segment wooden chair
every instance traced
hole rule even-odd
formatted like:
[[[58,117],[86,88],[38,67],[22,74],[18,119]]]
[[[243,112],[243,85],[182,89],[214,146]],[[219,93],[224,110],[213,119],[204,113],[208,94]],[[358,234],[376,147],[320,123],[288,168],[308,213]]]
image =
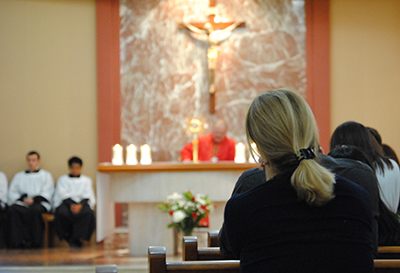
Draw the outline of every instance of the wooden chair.
[[[150,246],[148,250],[149,273],[185,273],[196,272],[219,273],[240,273],[240,262],[238,261],[225,260],[221,261],[193,261],[171,262],[166,262],[166,251],[165,247]]]
[[[53,247],[54,245],[54,239],[53,241],[55,234],[54,235],[54,230],[51,226],[51,222],[55,221],[54,220],[54,214],[50,213],[43,213],[42,216],[45,225],[44,240],[44,248],[46,248]]]
[[[215,230],[211,231],[208,231],[208,247],[219,247],[218,238],[219,230]]]
[[[378,248],[378,259],[400,259],[400,246],[381,246],[379,247]]]
[[[197,237],[195,236],[183,236],[182,257],[183,261],[190,261],[213,260],[224,260],[222,256],[221,257],[220,248],[218,247],[214,247],[198,248],[198,244]]]
[[[400,260],[384,260],[376,259],[378,260],[374,260],[375,268],[375,273],[396,273],[400,272]]]

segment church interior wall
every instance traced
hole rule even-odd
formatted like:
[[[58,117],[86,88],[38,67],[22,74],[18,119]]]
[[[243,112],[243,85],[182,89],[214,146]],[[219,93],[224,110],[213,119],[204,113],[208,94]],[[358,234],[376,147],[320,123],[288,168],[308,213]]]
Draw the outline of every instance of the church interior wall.
[[[367,0],[331,0],[330,5],[331,43],[331,124],[332,132],[337,126],[346,121],[353,120],[374,128],[380,132],[384,143],[388,144],[400,154],[400,117],[399,113],[400,93],[400,1],[394,0],[381,1]]]
[[[64,0],[50,1],[26,0],[1,0],[0,5],[0,115],[0,144],[0,170],[5,172],[10,182],[15,173],[27,168],[25,158],[26,153],[31,150],[37,150],[41,156],[41,167],[51,172],[55,180],[61,175],[67,172],[67,160],[74,155],[80,156],[84,162],[83,172],[94,179],[97,166],[97,109],[95,13],[95,0],[68,1]]]
[[[1,128],[0,139],[1,145],[0,168],[10,180],[13,174],[26,167],[24,159],[26,152],[34,148],[42,154],[42,167],[51,171],[55,179],[66,171],[66,160],[72,155],[79,155],[85,160],[84,172],[95,178],[97,159],[96,61],[95,0],[70,1],[2,0],[0,4],[0,63],[0,122]],[[348,120],[355,120],[376,128],[381,132],[384,141],[391,145],[395,150],[400,151],[400,144],[397,137],[400,132],[397,111],[400,93],[399,62],[400,3],[396,0],[379,1],[367,0],[331,0],[331,130],[341,123]]]

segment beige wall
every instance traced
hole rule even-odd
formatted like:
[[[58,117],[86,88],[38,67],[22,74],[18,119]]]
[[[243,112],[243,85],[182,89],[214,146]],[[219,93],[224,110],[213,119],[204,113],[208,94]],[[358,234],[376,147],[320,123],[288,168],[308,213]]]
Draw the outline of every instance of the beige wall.
[[[26,168],[25,155],[30,150],[36,150],[41,154],[42,160],[41,166],[51,172],[55,180],[61,175],[67,172],[67,159],[73,155],[79,155],[84,161],[84,172],[94,179],[97,162],[97,118],[96,75],[95,4],[95,0],[69,0],[44,1],[34,0],[0,0],[0,144],[0,170],[6,173],[9,181],[16,172]]]
[[[51,0],[47,1],[31,0],[0,0],[0,148],[0,169],[11,179],[14,173],[26,167],[24,159],[26,152],[32,149],[38,150],[42,156],[42,167],[52,172],[55,179],[66,171],[66,159],[72,155],[80,155],[85,161],[84,171],[94,178],[97,161],[96,59],[95,31],[95,0]],[[331,72],[332,130],[341,123],[348,120],[355,120],[378,129],[382,135],[384,142],[389,143],[400,153],[400,116],[398,112],[400,99],[400,1],[396,0],[377,1],[373,0],[331,0]]]
[[[331,100],[332,132],[340,124],[349,120],[357,121],[365,125],[376,128],[382,136],[383,142],[388,144],[400,154],[400,43],[400,1],[394,0],[377,1],[373,0],[331,0],[331,15]]]

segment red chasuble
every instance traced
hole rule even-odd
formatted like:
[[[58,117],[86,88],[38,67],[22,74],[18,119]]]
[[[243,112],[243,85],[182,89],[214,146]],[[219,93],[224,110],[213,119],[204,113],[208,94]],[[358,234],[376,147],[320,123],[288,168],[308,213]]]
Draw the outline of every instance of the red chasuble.
[[[233,161],[235,156],[235,143],[232,139],[225,137],[224,140],[217,144],[214,143],[212,133],[210,133],[203,136],[199,137],[199,148],[198,157],[199,161],[210,161],[212,157],[216,156],[220,161]],[[193,160],[193,150],[192,143],[188,143],[181,151],[182,160],[188,159]],[[214,145],[217,145],[216,152],[214,152]]]

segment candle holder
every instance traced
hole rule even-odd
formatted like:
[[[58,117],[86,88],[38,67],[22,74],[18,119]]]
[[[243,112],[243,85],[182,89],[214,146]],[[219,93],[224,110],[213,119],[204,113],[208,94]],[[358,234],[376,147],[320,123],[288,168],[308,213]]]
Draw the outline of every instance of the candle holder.
[[[239,142],[235,147],[235,155],[234,162],[237,163],[244,163],[246,162],[245,153],[245,147],[243,143]]]
[[[123,163],[123,150],[121,145],[119,144],[115,144],[112,149],[113,153],[112,162],[113,165],[122,165]]]
[[[137,149],[135,145],[131,144],[130,145],[126,147],[126,164],[131,165],[136,165],[138,163],[137,156]]]
[[[147,165],[152,163],[151,153],[151,149],[149,145],[147,144],[145,144],[140,147],[141,153],[141,155],[140,164]]]
[[[252,163],[258,163],[259,156],[258,155],[257,145],[254,142],[253,144],[252,142],[251,147],[253,151],[253,157],[250,151],[249,155],[249,162]]]

